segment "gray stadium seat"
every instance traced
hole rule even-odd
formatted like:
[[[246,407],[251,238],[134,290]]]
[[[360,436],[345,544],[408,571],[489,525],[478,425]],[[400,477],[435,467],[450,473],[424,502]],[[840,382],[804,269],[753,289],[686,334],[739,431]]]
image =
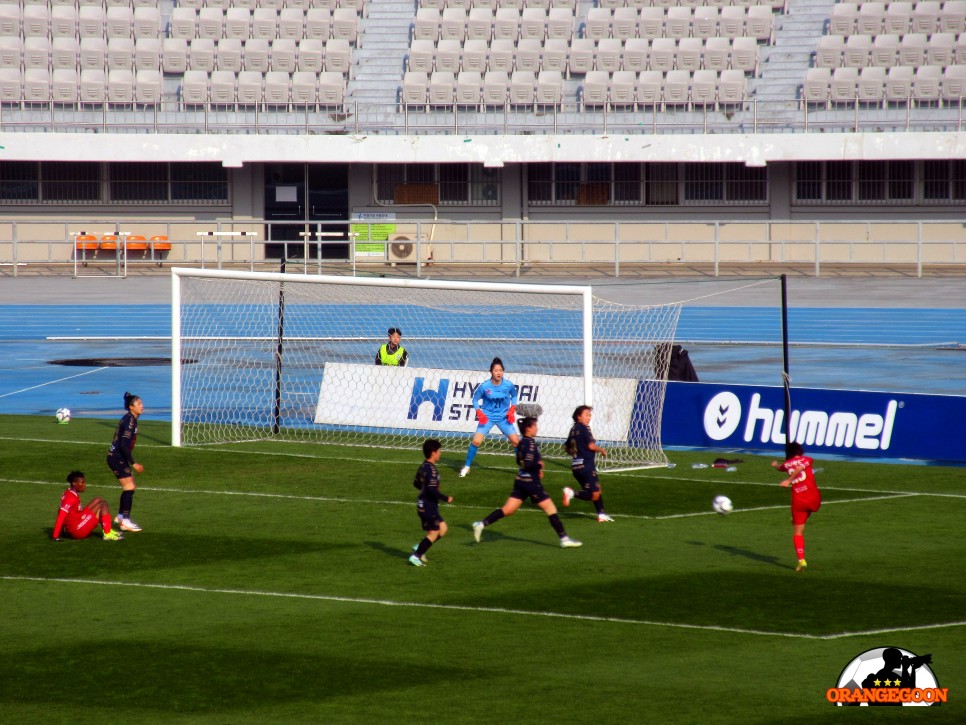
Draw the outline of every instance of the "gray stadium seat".
[[[966,31],[966,0],[946,0],[942,7],[940,17],[940,31],[944,33],[960,34]]]
[[[605,8],[589,8],[584,26],[584,37],[589,38],[596,41],[601,39],[610,37],[612,10]],[[606,100],[606,93],[603,98]]]
[[[456,40],[462,42],[465,38],[468,21],[466,9],[447,7],[442,10],[439,33],[439,39]]]
[[[128,38],[133,36],[133,8],[129,7],[108,7],[106,11],[106,18],[105,33],[107,38]],[[133,99],[133,89],[130,97]],[[110,84],[109,86],[109,96],[110,94]]]
[[[317,74],[303,71],[297,71],[292,74],[291,79],[291,99],[293,106],[314,106],[318,104],[318,78]]]
[[[433,49],[430,49],[431,57],[431,70],[451,72],[455,74],[459,72],[461,68],[462,46],[460,42],[455,40],[440,40],[433,55]]]
[[[277,37],[278,25],[278,14],[275,9],[264,7],[259,7],[254,10],[252,14],[251,29],[251,39],[273,40]],[[329,12],[320,10],[319,13],[324,14],[327,19],[331,17]],[[308,33],[308,28],[306,28],[306,37],[317,37]],[[328,33],[328,23],[326,27]],[[328,38],[328,34],[324,37]]]
[[[404,75],[401,88],[400,103],[404,106],[425,106],[428,92],[429,77],[426,73],[420,72],[407,71]]]
[[[275,71],[270,71],[265,74],[264,91],[264,101],[267,105],[278,106],[288,106],[290,99],[290,76],[286,73]]]
[[[337,8],[332,15],[332,24],[331,37],[334,39],[342,39],[347,41],[351,44],[359,45],[358,30],[359,18],[355,11],[348,8]]]
[[[51,100],[56,103],[65,104],[76,104],[79,97],[79,78],[76,69],[54,69],[52,73],[51,90]]]
[[[762,5],[749,7],[745,20],[745,35],[755,38],[760,41],[771,42],[774,24],[773,13],[770,6]]]
[[[911,27],[911,31],[915,33],[922,33],[928,35],[938,31],[939,27],[941,11],[941,3],[937,0],[920,0],[914,6]]]
[[[507,102],[507,90],[509,82],[508,74],[504,71],[487,71],[483,78],[482,93],[481,92],[483,106],[504,106]]]
[[[567,73],[569,53],[569,43],[566,39],[550,38],[544,44],[541,63],[541,69],[558,71],[563,74]]]
[[[713,37],[705,40],[703,54],[703,68],[713,70],[720,72],[729,68],[731,60],[731,39],[723,37]]]
[[[897,63],[900,38],[900,35],[888,34],[880,34],[874,39],[870,56],[870,64],[876,66],[887,68],[893,67]]]
[[[77,9],[72,6],[55,6],[51,8],[50,33],[52,38],[61,37],[68,37],[72,38],[76,37],[78,16]]]
[[[942,74],[942,69],[937,66],[928,66],[924,65],[917,68],[913,82],[913,97],[917,103],[928,102],[937,102],[940,98]]]
[[[856,97],[857,92],[858,74],[858,68],[854,67],[841,67],[833,70],[832,77],[829,88],[830,99],[832,103],[853,103]]]
[[[718,26],[720,10],[717,6],[709,5],[698,5],[694,10],[692,21],[692,37],[705,39],[715,37],[718,33]]]
[[[532,106],[535,102],[535,90],[536,78],[534,73],[531,71],[516,70],[511,74],[508,86],[508,104],[518,106]]]
[[[487,70],[487,64],[489,48],[488,44],[482,40],[467,40],[463,47],[461,62],[461,67],[463,71],[471,71],[483,73]]]
[[[152,105],[160,103],[162,98],[163,80],[161,72],[155,69],[142,69],[135,72],[135,101],[139,104]]]
[[[295,40],[300,40],[304,37],[305,21],[306,16],[304,11],[300,9],[288,7],[281,10],[278,15],[277,32],[277,37]]]
[[[436,51],[436,46],[432,41],[423,39],[417,39],[412,41],[408,55],[406,70],[411,71],[430,73],[433,70]]]
[[[226,38],[218,41],[216,46],[215,55],[215,69],[221,71],[229,71],[233,73],[238,73],[243,69],[242,61],[244,50],[241,40],[236,38]]]
[[[241,105],[255,106],[261,103],[263,98],[263,88],[264,78],[263,74],[253,71],[242,71],[237,74],[236,83],[236,102]]]
[[[80,40],[79,66],[81,70],[90,69],[104,69],[106,65],[107,44],[103,37],[85,37]],[[25,55],[27,51],[27,47],[25,42]]]
[[[642,7],[640,11],[640,16],[638,30],[638,36],[650,40],[656,39],[664,36],[664,28],[665,14],[663,9],[658,7]]]
[[[665,37],[678,39],[690,36],[692,10],[688,7],[669,7],[665,15]]]
[[[898,64],[909,66],[915,68],[925,63],[925,52],[927,44],[927,35],[919,33],[911,33],[902,37],[899,47]]]
[[[636,73],[647,69],[647,65],[649,54],[649,44],[646,39],[638,38],[631,38],[626,40],[623,47],[622,64],[622,70],[631,71]]]
[[[720,73],[718,84],[718,102],[722,105],[740,105],[745,101],[747,80],[745,75],[742,71],[736,70],[725,70]]]
[[[133,14],[133,35],[135,39],[144,38],[158,38],[161,31],[161,17],[160,10],[156,7],[135,7]]]
[[[861,68],[868,65],[872,46],[872,36],[855,34],[847,38],[842,59],[842,64],[844,67]]]
[[[296,65],[297,47],[295,41],[291,39],[276,39],[271,44],[270,68],[274,71],[289,73],[290,74],[296,72]]]
[[[542,46],[540,40],[533,38],[526,38],[519,41],[517,45],[514,60],[514,68],[518,70],[528,70],[537,73],[541,68]],[[619,54],[617,57],[619,63]]]
[[[118,69],[108,71],[107,93],[108,95],[108,102],[114,104],[126,105],[133,104],[134,100],[134,74],[132,70]]]
[[[830,101],[829,89],[830,88],[832,69],[821,67],[823,68],[811,68],[806,71],[806,75],[802,90],[802,98],[807,103],[820,103],[827,106]]]
[[[481,106],[482,78],[481,72],[476,71],[462,71],[457,75],[455,93],[455,103],[460,106],[469,106],[475,108]]]
[[[268,40],[261,38],[254,38],[246,41],[244,45],[243,66],[244,70],[255,71],[265,73],[269,72],[270,46]]]
[[[581,75],[593,70],[594,61],[596,50],[594,41],[587,39],[578,38],[572,41],[568,61],[568,77],[574,75]]]
[[[50,12],[46,5],[26,5],[21,12],[21,28],[24,37],[48,37],[50,33]]]
[[[691,74],[686,71],[670,70],[665,75],[663,86],[662,100],[664,105],[675,105],[677,106],[690,104],[690,96]]]
[[[700,38],[683,38],[679,41],[676,56],[676,68],[682,70],[686,70],[693,72],[702,68],[704,49],[704,41]]]
[[[581,100],[582,108],[593,107],[605,107],[608,102],[608,98],[610,82],[610,75],[606,71],[591,71],[586,74],[581,87]]]
[[[325,71],[330,72],[337,72],[351,76],[351,48],[347,40],[341,39],[332,39],[325,45],[325,56],[324,61]]]
[[[516,46],[515,42],[508,39],[496,39],[491,42],[487,59],[487,70],[497,70],[504,71],[508,73],[512,72],[516,53]]]
[[[637,8],[631,7],[620,7],[613,10],[613,14],[611,18],[610,37],[626,40],[637,37],[639,20],[639,12]]]
[[[885,98],[887,102],[900,103],[907,103],[911,97],[912,93],[912,84],[914,76],[914,70],[908,66],[895,66],[888,69],[885,84]]]
[[[651,106],[656,107],[660,105],[662,97],[663,75],[660,71],[647,70],[640,73],[638,77],[638,82],[636,91],[637,103],[642,106]]]
[[[161,60],[163,41],[159,38],[140,38],[135,41],[135,55],[134,62],[136,71],[149,70],[159,71],[161,67]]]
[[[4,3],[0,5],[0,37],[22,37],[21,30],[21,15],[19,3]]]
[[[301,72],[310,72],[321,73],[324,68],[324,44],[322,40],[312,38],[302,39],[298,46],[297,69]]]
[[[845,47],[845,37],[841,35],[827,35],[821,37],[818,42],[815,57],[815,67],[826,68],[834,68],[842,65],[842,59]]]
[[[961,104],[964,97],[966,97],[966,66],[962,65],[949,65],[944,71],[942,81],[942,99],[957,104]]]
[[[674,69],[676,64],[677,46],[676,41],[671,38],[659,38],[652,41],[649,56],[649,69],[661,71],[666,73]]]
[[[224,38],[233,39],[244,40],[249,38],[251,33],[252,15],[248,8],[242,8],[236,7],[227,9],[225,15]]]
[[[756,75],[758,68],[758,44],[753,38],[745,37],[740,37],[733,40],[731,55],[731,68]]]
[[[711,70],[698,70],[693,73],[691,81],[691,102],[693,106],[711,106],[717,104],[718,84],[718,72]]]
[[[206,103],[208,99],[208,74],[203,71],[187,70],[183,76],[181,86],[181,103],[186,106],[195,105],[202,105]]]
[[[188,56],[188,67],[192,70],[199,70],[210,73],[215,69],[215,41],[210,38],[195,38],[190,42]]]
[[[429,106],[453,106],[455,97],[455,74],[448,71],[434,71],[430,76],[427,91],[427,102]]]
[[[318,76],[318,96],[320,106],[332,108],[343,108],[344,104],[344,97],[346,85],[345,77],[339,73],[323,73]]]
[[[860,34],[875,36],[883,32],[883,27],[886,16],[886,4],[883,2],[863,2],[859,7],[856,23],[856,32]]]
[[[889,2],[886,9],[886,13],[883,28],[884,33],[896,35],[903,35],[909,31],[911,23],[913,8],[913,2],[901,1],[899,2]]]
[[[170,38],[179,38],[187,40],[193,39],[196,35],[197,23],[197,11],[193,8],[181,6],[173,8],[168,27],[168,33]]]
[[[520,38],[536,39],[542,42],[545,38],[547,34],[548,17],[545,9],[527,6],[523,11],[521,15],[520,30]]]
[[[598,42],[595,57],[595,70],[612,73],[620,69],[623,50],[623,44],[619,39],[611,38],[604,38]]]
[[[925,64],[945,67],[953,64],[955,54],[956,36],[951,33],[934,33],[930,38],[926,48],[925,59]]]
[[[436,42],[439,37],[441,19],[441,15],[440,11],[433,8],[419,8],[416,12],[412,34],[412,39],[424,39]]]
[[[829,33],[832,34],[846,36],[852,35],[855,31],[858,15],[859,7],[857,3],[843,2],[834,5],[829,22]]]
[[[489,42],[492,36],[492,28],[494,17],[493,10],[487,8],[473,7],[469,12],[467,20],[465,36],[467,40],[472,39],[477,39]]]
[[[612,74],[608,94],[608,99],[611,106],[623,107],[630,106],[636,106],[636,96],[637,74],[631,71],[626,71],[622,70]]]
[[[105,102],[107,97],[106,91],[107,83],[107,77],[105,72],[100,69],[82,69],[80,73],[80,102],[87,104],[101,104]]]
[[[547,31],[547,39],[559,39],[570,40],[573,36],[575,17],[573,11],[569,9],[561,7],[551,7],[548,12]]]
[[[165,38],[162,43],[162,68],[165,73],[174,74],[182,74],[187,70],[188,58],[188,47],[186,39],[182,38]]]
[[[56,37],[51,40],[51,69],[78,69],[79,43],[76,37]],[[17,63],[16,67],[20,67],[22,52],[22,42],[18,39],[8,39],[4,38],[0,41],[11,40],[16,40]],[[10,67],[4,58],[0,65],[4,67]],[[4,51],[0,50],[0,57],[5,56]]]
[[[230,71],[219,71],[211,72],[209,80],[209,102],[214,104],[223,105],[234,105],[236,101],[236,85],[237,81],[236,74]]]
[[[86,38],[102,38],[105,32],[106,18],[105,10],[99,6],[81,6],[78,12],[78,34],[81,39]]]
[[[108,70],[132,70],[134,66],[135,50],[135,44],[133,39],[129,37],[127,38],[112,38],[108,40],[107,59],[107,64]]]
[[[500,7],[496,11],[494,20],[493,33],[494,40],[499,39],[511,40],[515,42],[519,37],[520,23],[520,12],[514,8]]]
[[[884,100],[884,90],[887,68],[876,66],[872,66],[860,69],[857,87],[857,95],[860,102],[881,104]]]
[[[719,17],[718,32],[720,36],[730,38],[743,37],[745,34],[745,8],[738,6],[727,6],[721,8],[721,12]]]

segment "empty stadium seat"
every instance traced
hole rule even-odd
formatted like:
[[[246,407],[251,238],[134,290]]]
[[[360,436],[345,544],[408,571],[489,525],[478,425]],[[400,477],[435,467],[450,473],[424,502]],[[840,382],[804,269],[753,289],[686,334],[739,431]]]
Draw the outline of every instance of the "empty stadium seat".
[[[746,90],[747,80],[745,74],[739,70],[725,70],[720,73],[718,84],[718,102],[722,105],[739,105],[744,102],[746,95]]]
[[[239,105],[248,106],[258,105],[262,102],[263,94],[263,85],[264,79],[263,74],[253,71],[239,71],[236,77],[236,100]],[[319,63],[321,68],[321,57]]]
[[[829,95],[832,103],[853,103],[856,98],[859,68],[853,67],[841,67],[833,70],[829,88]]]
[[[481,91],[482,104],[486,106],[504,106],[507,102],[507,90],[509,82],[509,78],[506,71],[487,71],[483,79],[483,83]]]
[[[871,66],[860,69],[857,87],[857,96],[860,101],[866,103],[873,103],[880,104],[884,99],[884,88],[886,77],[886,68],[877,66]]]
[[[638,105],[658,107],[661,103],[662,97],[663,72],[649,70],[639,73],[636,95]]]
[[[888,34],[882,34],[875,37],[870,54],[870,61],[871,65],[887,68],[894,66],[897,62],[900,38],[900,35]]]
[[[852,35],[855,31],[859,9],[858,3],[842,2],[835,5],[832,10],[828,28],[830,34],[846,36]]]
[[[605,38],[598,42],[595,55],[595,70],[611,73],[620,69],[623,50],[623,44],[619,39],[611,38]]]
[[[582,108],[593,107],[602,107],[607,105],[608,99],[610,80],[610,76],[607,72],[594,70],[587,73],[584,78],[581,88],[581,102]]]
[[[807,103],[820,103],[826,105],[830,102],[829,90],[831,81],[832,70],[826,67],[808,68],[802,90],[802,98]]]
[[[319,105],[325,107],[342,109],[344,105],[344,98],[346,83],[344,75],[340,73],[324,72],[318,75],[318,93]]]
[[[462,106],[470,106],[475,108],[481,106],[482,80],[482,74],[477,71],[461,71],[457,76],[456,80],[455,97],[455,104]]]
[[[966,97],[966,66],[960,65],[951,65],[946,67],[943,73],[942,84],[942,99],[946,101],[953,102],[957,104],[961,104],[964,97]]]
[[[321,73],[324,68],[323,60],[324,58],[324,44],[322,40],[312,38],[302,39],[298,45],[297,70],[301,72],[310,72]]]
[[[79,78],[76,69],[55,69],[52,71],[51,88],[51,99],[54,103],[65,104],[73,104],[77,103],[79,96]]]
[[[917,103],[924,103],[938,102],[940,98],[942,74],[942,69],[937,66],[929,66],[923,65],[916,69],[915,76],[913,82],[913,97]]]
[[[296,63],[297,47],[295,41],[291,39],[277,39],[271,43],[270,66],[271,70],[290,74],[296,72]]]
[[[103,69],[82,69],[80,73],[80,99],[81,103],[94,104],[100,104],[104,103],[106,99],[107,77]]]
[[[190,41],[188,56],[188,67],[192,70],[198,70],[210,73],[214,70],[215,64],[215,41],[210,38],[196,38]]]
[[[912,94],[912,84],[914,76],[914,71],[911,67],[905,66],[895,66],[888,69],[885,84],[885,98],[887,102],[902,103],[908,102]]]
[[[107,84],[108,102],[113,104],[126,105],[134,103],[134,74],[132,70],[128,69],[115,69],[108,71]]]
[[[966,0],[946,0],[942,7],[940,17],[940,31],[944,33],[960,34],[966,31]]]
[[[455,92],[455,74],[448,71],[434,71],[430,76],[427,91],[427,104],[430,106],[451,106],[454,104]]]
[[[925,64],[944,67],[954,64],[956,37],[953,33],[934,33],[929,39],[925,55]]]
[[[209,102],[213,104],[224,105],[233,105],[236,100],[236,88],[237,80],[235,72],[229,71],[218,70],[210,73],[209,80]]]
[[[156,69],[138,69],[135,73],[135,99],[136,103],[146,105],[151,105],[160,103],[162,98],[163,84],[163,78],[161,72]]]
[[[937,0],[920,0],[914,5],[911,26],[911,31],[915,33],[920,33],[928,35],[938,31],[940,21],[941,9],[941,3]]]

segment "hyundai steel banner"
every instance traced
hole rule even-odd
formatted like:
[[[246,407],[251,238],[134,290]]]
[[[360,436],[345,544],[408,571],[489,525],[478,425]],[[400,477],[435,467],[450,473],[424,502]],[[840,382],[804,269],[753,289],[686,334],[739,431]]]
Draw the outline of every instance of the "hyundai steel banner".
[[[966,397],[803,388],[793,388],[791,394],[790,435],[812,454],[828,453],[851,457],[868,457],[956,462],[966,462],[966,448],[962,440],[966,415]],[[671,382],[667,387],[662,424],[663,445],[708,448],[780,451],[784,444],[784,388]]]
[[[462,433],[472,433],[477,425],[472,403],[473,395],[489,373],[477,371],[332,363],[325,363],[315,418],[315,423],[356,426],[374,429],[408,429]],[[565,438],[572,427],[572,411],[584,402],[583,379],[576,377],[520,373],[505,376],[517,386],[519,402],[540,404],[544,411],[540,418],[540,437]],[[638,381],[631,379],[595,378],[593,431],[599,440],[626,440]]]

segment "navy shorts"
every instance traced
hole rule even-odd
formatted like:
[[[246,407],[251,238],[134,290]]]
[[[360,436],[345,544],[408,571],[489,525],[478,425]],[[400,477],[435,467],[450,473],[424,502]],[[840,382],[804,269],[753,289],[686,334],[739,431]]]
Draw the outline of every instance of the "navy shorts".
[[[118,480],[132,477],[133,475],[131,467],[125,460],[114,458],[108,455],[107,460],[107,464],[115,476]]]
[[[580,485],[583,490],[588,491],[592,493],[600,491],[599,478],[596,470],[590,471],[584,468],[572,470],[573,476]]]
[[[535,481],[531,478],[523,478],[517,477],[514,482],[514,487],[510,495],[510,497],[524,501],[528,499],[536,505],[550,498],[539,481]]]
[[[421,524],[423,530],[427,532],[439,531],[440,525],[443,521],[442,517],[437,513],[433,514],[420,512],[418,514]]]

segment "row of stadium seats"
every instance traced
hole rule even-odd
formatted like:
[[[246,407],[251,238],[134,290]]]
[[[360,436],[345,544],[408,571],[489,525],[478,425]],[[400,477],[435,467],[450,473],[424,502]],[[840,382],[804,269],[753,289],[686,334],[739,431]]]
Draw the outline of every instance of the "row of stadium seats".
[[[142,235],[126,235],[122,237],[118,235],[106,234],[99,237],[92,234],[75,234],[75,249],[82,261],[97,256],[99,252],[105,253],[113,256],[122,251],[129,257],[134,253],[140,253],[144,258],[161,259],[164,254],[171,251],[172,246],[167,236],[161,235],[154,235],[149,239]]]
[[[267,72],[272,71],[329,71],[350,74],[352,49],[347,40],[335,39],[329,40],[305,39],[298,43],[290,39],[268,40],[255,39],[244,42],[234,39],[215,41],[208,39],[194,39],[190,44],[183,39],[117,39],[85,38],[80,41],[72,38],[55,38],[52,44],[47,38],[29,38],[23,42],[16,38],[0,38],[0,68],[31,70],[161,70],[170,74],[179,74],[189,70],[218,70]]]
[[[922,0],[918,2],[871,2],[859,3],[843,2],[835,5],[828,23],[828,33],[835,35],[878,35],[882,33],[901,35],[912,33],[932,34],[937,32],[958,33],[966,31],[966,0],[947,0],[943,3],[937,0]]]
[[[162,102],[163,78],[159,71],[101,70],[86,70],[79,72],[63,69],[51,71],[35,69],[25,71],[23,75],[12,69],[0,69],[0,102],[10,104],[51,102],[63,105],[91,104],[152,105]],[[280,107],[294,104],[333,107],[342,107],[344,100],[346,81],[343,73],[298,71],[292,74],[272,71],[267,73],[218,71],[210,73],[190,70],[184,73],[181,85],[181,100],[186,106],[210,103],[229,105],[248,105],[269,104]]]
[[[419,0],[417,8],[433,8],[437,9],[456,8],[467,10],[474,8],[482,8],[494,10],[498,8],[513,8],[519,10],[527,8],[538,8],[542,9],[561,8],[576,9],[578,0]]]
[[[786,4],[785,0],[595,0],[596,7],[613,9],[621,7],[633,7],[637,8],[652,7],[691,7],[766,6],[772,7],[776,12],[783,12]],[[441,9],[446,7],[467,9],[474,8],[496,8],[503,7],[520,9],[537,7],[542,8],[562,7],[576,8],[576,0],[419,0],[419,7],[429,7]]]
[[[612,74],[596,71],[587,74],[579,94],[582,107],[632,107],[635,111],[640,106],[676,105],[703,106],[735,105],[743,102],[746,94],[745,77],[741,71],[726,70],[719,73],[712,70],[699,70],[690,75],[687,71],[671,71],[663,75],[659,72],[649,71],[638,74],[626,71],[619,71]]]
[[[511,73],[504,71],[462,71],[457,74],[446,71],[436,71],[431,74],[407,71],[399,91],[399,105],[428,110],[435,107],[463,106],[482,110],[488,107],[519,106],[535,107],[560,105],[563,92],[563,78],[559,71],[539,71],[516,70]],[[745,97],[745,77],[743,72],[728,70],[719,74],[714,71],[671,71],[665,74],[658,71],[645,71],[639,74],[622,70],[616,73],[596,72],[587,75],[580,94],[582,106],[621,106],[636,109],[641,106],[664,107],[671,105],[692,107],[698,105],[741,104]]]
[[[354,9],[342,8],[334,10],[315,8],[306,11],[299,9],[230,9],[226,12],[219,9],[174,8],[167,29],[169,37],[187,38],[212,38],[262,39],[315,37],[324,39],[330,37],[343,38],[355,43],[358,33],[359,17]],[[54,7],[51,11],[44,6],[21,6],[0,3],[0,37],[143,38],[157,38],[163,35],[163,21],[159,8],[110,7],[106,11],[99,7]]]
[[[368,15],[367,0],[176,0],[176,5],[181,7],[202,8],[217,8],[226,10],[230,8],[268,8],[278,10],[289,8],[307,10],[313,8],[333,10],[337,8],[351,8],[363,15]],[[106,0],[106,4],[133,2],[137,4],[146,2],[148,0]],[[77,0],[82,3],[89,1],[96,2],[96,0]]]
[[[554,70],[577,76],[592,71],[626,71],[713,70],[718,71],[732,69],[755,74],[758,66],[758,44],[754,38],[710,38],[705,41],[695,38],[685,38],[678,42],[669,38],[660,38],[650,42],[643,39],[633,38],[628,40],[604,39],[597,42],[587,39],[578,39],[570,43],[564,40],[549,39],[543,44],[538,40],[527,39],[516,42],[498,39],[488,46],[482,41],[468,41],[462,45],[457,41],[413,41],[406,63],[407,70],[423,72],[442,71],[533,70]]]
[[[917,70],[907,66],[855,68],[813,68],[808,70],[802,90],[802,101],[809,104],[821,104],[829,107],[833,104],[852,104],[856,102],[874,104],[941,103],[945,102],[960,103],[966,94],[966,65],[952,65],[943,69],[937,66],[920,66]]]
[[[749,36],[768,41],[773,33],[773,12],[770,6],[728,6],[720,8],[712,6],[693,7],[648,7],[642,8],[628,7],[612,9],[604,8],[591,8],[588,12],[586,21],[582,27],[584,36],[597,39],[605,37],[642,37],[646,38],[667,37],[677,38],[692,37],[706,38],[719,36],[730,37]]]
[[[815,55],[815,66],[829,68],[879,66],[887,68],[898,65],[917,67],[924,65],[946,66],[953,64],[966,64],[966,33],[935,33],[931,36],[919,33],[911,33],[903,36],[888,34],[881,34],[874,37],[865,35],[840,36],[828,35],[820,38]]]

